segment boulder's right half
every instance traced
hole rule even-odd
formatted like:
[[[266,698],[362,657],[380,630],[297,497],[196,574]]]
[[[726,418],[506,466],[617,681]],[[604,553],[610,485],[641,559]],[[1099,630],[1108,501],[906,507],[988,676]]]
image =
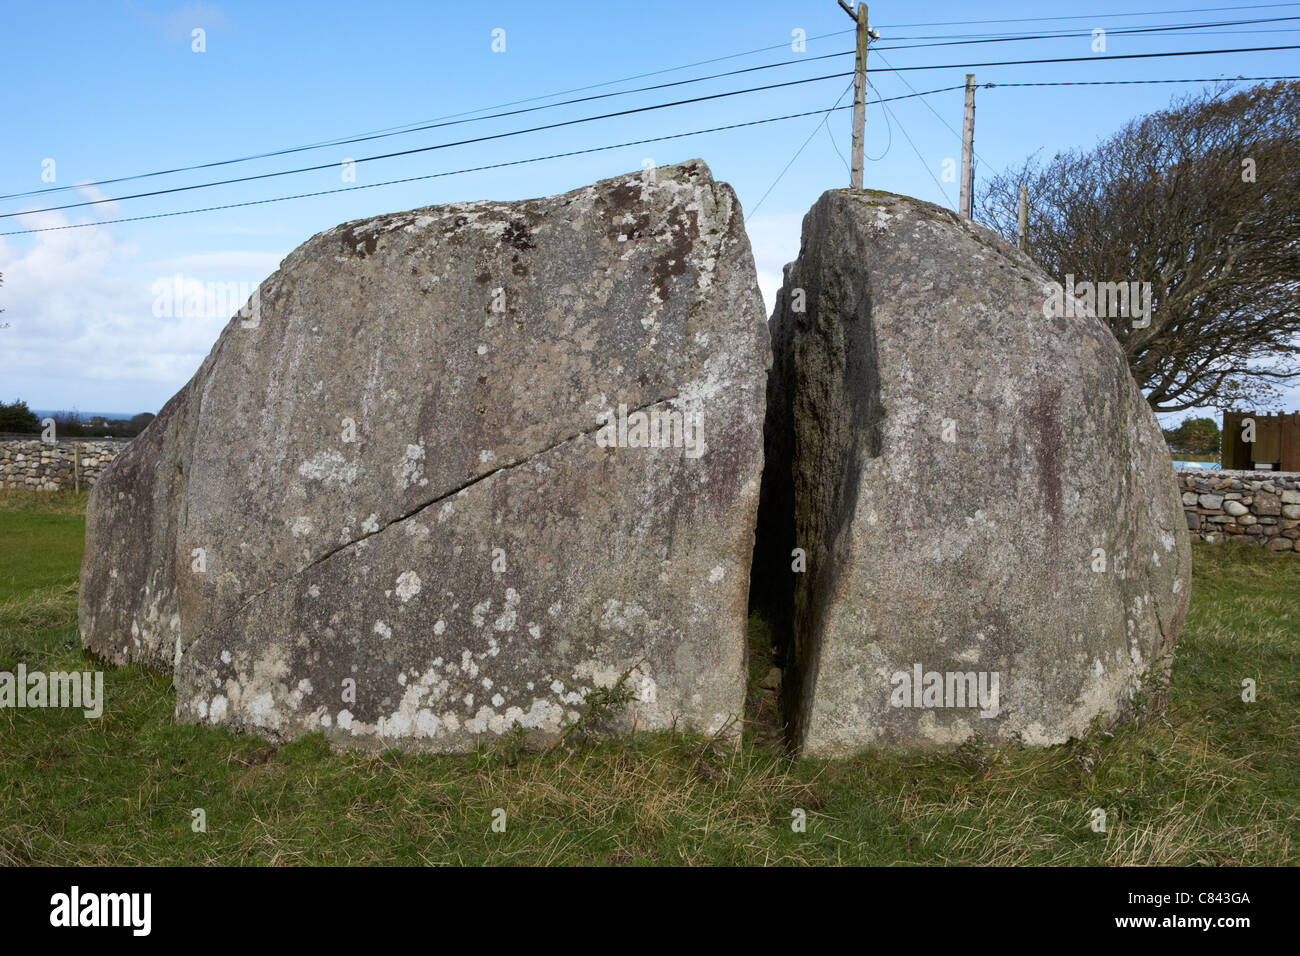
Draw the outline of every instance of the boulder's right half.
[[[1093,718],[1120,716],[1166,672],[1188,606],[1191,558],[1171,461],[1155,417],[1133,380],[1116,338],[1093,314],[1047,317],[1052,280],[1032,261],[989,231],[936,206],[888,193],[843,190],[825,193],[804,219],[800,257],[787,270],[771,323],[775,363],[769,383],[765,469],[754,577],[755,595],[789,625],[785,646],[785,708],[794,739],[808,755],[842,755],[869,748],[918,749],[959,743],[973,736],[1048,745],[1084,734]]]

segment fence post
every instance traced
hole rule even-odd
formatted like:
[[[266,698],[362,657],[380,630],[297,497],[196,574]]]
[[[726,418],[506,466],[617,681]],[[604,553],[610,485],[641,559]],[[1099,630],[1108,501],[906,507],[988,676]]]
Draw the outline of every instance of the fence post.
[[[1021,252],[1028,253],[1028,216],[1027,185],[1020,185],[1018,195],[1018,246]]]

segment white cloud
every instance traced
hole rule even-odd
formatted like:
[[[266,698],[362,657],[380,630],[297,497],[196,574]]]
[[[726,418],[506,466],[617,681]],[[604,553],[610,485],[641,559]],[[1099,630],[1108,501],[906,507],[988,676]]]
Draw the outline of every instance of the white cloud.
[[[136,246],[121,242],[112,226],[35,233],[22,247],[0,238],[0,272],[5,276],[0,303],[10,328],[0,330],[0,380],[17,383],[31,395],[31,404],[60,407],[74,403],[58,399],[74,393],[84,408],[99,405],[94,396],[138,392],[142,396],[175,392],[192,375],[231,316],[154,316],[154,283],[177,273],[204,281],[258,283],[276,268],[280,255],[240,251],[203,253],[140,263]],[[67,224],[60,212],[19,215],[18,220],[24,228]]]
[[[116,217],[121,212],[117,201],[109,198],[95,185],[89,181],[81,181],[76,184],[77,191],[87,200],[94,203],[87,208],[102,218]]]

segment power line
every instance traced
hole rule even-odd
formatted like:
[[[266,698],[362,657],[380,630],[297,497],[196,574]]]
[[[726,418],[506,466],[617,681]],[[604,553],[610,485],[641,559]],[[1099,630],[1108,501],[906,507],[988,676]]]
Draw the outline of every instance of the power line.
[[[881,100],[882,108],[898,123],[900,131],[917,156],[922,165],[945,199],[950,198],[938,179],[934,175],[928,164],[908,134],[902,123],[889,107]],[[957,203],[953,203],[954,209]]]
[[[783,48],[789,45],[784,43],[770,46],[563,91],[532,97],[478,110],[448,115],[427,121],[233,158],[95,181],[47,187],[0,196],[0,200],[28,197],[90,186],[96,187],[160,176],[230,165],[333,146],[353,144],[393,136],[509,116],[596,100],[683,85],[768,69],[848,55],[851,51],[788,60],[678,81],[572,99],[528,108],[477,116],[473,114],[600,87]],[[999,42],[1084,36],[1088,33],[1058,31],[1052,34],[986,35],[988,40],[920,37],[914,39],[941,39],[948,42],[932,44],[913,44],[872,49],[894,50],[984,42]],[[1154,25],[1113,30],[1111,35],[1196,29],[1216,26],[1237,25],[1300,20],[1300,16],[1165,26]],[[817,35],[807,39],[813,41],[853,31],[846,30]]]
[[[846,174],[851,175],[851,169],[848,162],[840,149],[829,124],[825,124],[824,128],[835,152],[844,167]]]
[[[1180,79],[1144,79],[1093,81],[1053,81],[998,83],[992,82],[979,85],[985,88],[1025,87],[1078,86],[1111,85],[1163,84],[1194,83],[1275,81],[1282,80],[1300,80],[1300,75],[1285,75],[1283,76],[1196,78]]]
[[[1002,31],[987,33],[940,34],[912,37],[889,36],[889,42],[920,39],[961,40],[973,39],[1020,38],[1047,39],[1084,37],[1090,35],[1090,31],[1074,30],[1061,30],[1038,34],[1025,34]],[[1276,27],[1271,29],[1249,30],[1214,30],[1196,34],[1197,38],[1204,36],[1269,34],[1291,32],[1298,32],[1296,27]],[[1153,34],[1152,39],[1177,39],[1182,37],[1171,33]],[[1115,35],[1121,31],[1112,28],[1106,30],[1108,36]],[[1151,32],[1144,28],[1135,32]],[[901,49],[912,47],[897,47]]]
[[[458,146],[478,143],[601,120],[712,100],[749,93],[793,86],[852,75],[852,71],[702,96],[666,103],[640,107],[519,130],[515,130],[452,142],[414,148],[366,157],[354,160],[355,164],[405,156]],[[308,167],[257,174],[214,182],[195,184],[128,195],[1,214],[0,218],[9,218],[20,215],[54,211],[202,189],[302,173],[340,168],[338,161]]]
[[[1194,80],[1141,80],[1119,81],[1088,81],[1047,83],[1001,84],[990,83],[980,84],[985,88],[992,88],[999,85],[1006,86],[1022,85],[1026,86],[1043,85],[1123,85],[1133,83],[1174,83],[1197,82],[1217,82],[1217,80],[1196,79]],[[915,90],[900,70],[926,69],[926,67],[909,67],[895,68],[883,55],[878,48],[872,48],[889,70],[896,74],[910,90]],[[960,139],[962,137],[933,106],[927,99],[921,99],[927,108],[933,113],[947,129]],[[1169,53],[1167,54],[1133,54],[1126,57],[1137,58],[1187,54]],[[1265,80],[1290,79],[1294,77],[1259,77],[1255,78],[1238,78],[1246,81]],[[1072,58],[1080,60],[1127,58],[1123,55],[1113,57],[1088,57]],[[1002,64],[973,64],[969,66],[992,65],[1004,65]],[[976,158],[983,162],[983,158],[976,153]]]
[[[90,186],[95,187],[177,173],[217,167],[334,146],[351,144],[468,123],[513,116],[580,103],[674,87],[790,65],[801,64],[852,54],[854,50],[782,61],[700,77],[577,98],[549,104],[461,119],[450,118],[446,121],[398,128],[394,131],[383,131],[309,145],[296,146],[249,156],[191,165],[91,182],[49,187],[0,196],[0,200],[47,194],[53,192]]]
[[[892,125],[889,112],[884,108],[883,101],[880,93],[867,76],[867,84],[877,96],[877,104],[882,107],[882,113],[886,121],[887,139],[886,146],[880,155],[876,157],[863,156],[864,161],[879,162],[887,156],[892,147]],[[909,84],[909,89],[915,90]],[[832,144],[834,140],[832,136]]]
[[[1092,36],[1091,31],[1080,30],[1049,33],[1004,35],[980,39],[935,38],[944,41],[931,43],[908,43],[895,46],[873,47],[873,52],[878,49],[891,50],[905,50],[946,46],[996,43],[1001,42],[1018,42],[1036,40],[1074,38]],[[1300,20],[1300,16],[1290,16],[1264,19],[1229,21],[1210,23],[1124,28],[1105,31],[1108,36],[1167,33],[1221,26],[1255,25],[1269,23],[1290,22]]]
[[[1178,56],[1207,55],[1226,53],[1264,52],[1300,49],[1300,45],[1282,45],[1284,46],[1206,50],[1157,52],[1153,53],[1101,55],[1024,60],[1000,61],[960,64],[941,64],[892,68],[895,72],[906,71],[948,69],[972,69],[978,67],[1012,65],[1029,65],[1070,62],[1157,58]]]
[[[1284,3],[1241,5],[1232,6],[1134,12],[1123,12],[1045,17],[1027,17],[995,19],[946,21],[937,21],[881,25],[882,29],[892,29],[910,27],[945,26],[956,26],[999,23],[1015,23],[1044,22],[1085,19],[1094,20],[1106,17],[1127,17],[1228,11],[1239,12],[1243,10],[1279,8],[1300,6],[1300,3]]]
[[[815,110],[680,133],[642,139],[623,143],[558,153],[521,160],[510,161],[412,177],[408,177],[370,184],[365,184],[284,196],[163,213],[57,226],[0,232],[0,236],[22,235],[40,232],[54,231],[157,219],[264,204],[379,187],[489,170],[605,151],[637,145],[754,126],[821,114],[827,119],[832,111],[852,108],[848,106],[834,106],[827,111]],[[991,89],[999,87],[1070,86],[1148,84],[1202,83],[1219,82],[1256,82],[1300,79],[1300,75],[1259,76],[1248,77],[1240,76],[1234,77],[1190,78],[1092,81],[1052,81],[989,83],[980,84],[985,88]],[[946,87],[918,93],[900,74],[900,77],[912,92],[908,94],[877,99],[889,116],[897,120],[897,116],[883,104],[913,98],[921,98],[933,112],[933,107],[923,98],[939,93],[963,89],[962,85]],[[778,87],[851,74],[838,74],[829,76],[773,85]],[[760,87],[753,89],[713,95],[698,99],[709,99],[769,88]],[[77,204],[78,206],[95,205],[116,201],[112,198]],[[6,216],[31,215],[52,210],[31,210]],[[662,104],[654,107],[647,107],[625,112],[639,112],[678,104]],[[899,121],[900,129],[919,158],[919,153]],[[554,125],[569,125],[602,117],[595,117]],[[1066,59],[1109,59],[1130,57],[1088,57]],[[418,152],[441,147],[436,146],[405,152]],[[936,112],[940,119],[953,132],[952,127]],[[1130,55],[1139,58],[1154,55],[1150,54]],[[891,72],[899,73],[899,68],[890,67]],[[1236,51],[1206,51],[1211,52],[1240,52]],[[934,174],[926,167],[932,178]],[[682,102],[695,102],[695,99]],[[161,192],[171,192],[176,190],[167,190]],[[1181,54],[1162,54],[1167,55],[1185,55]],[[906,67],[902,69],[917,69]]]
[[[963,139],[962,134],[953,127],[933,106],[927,99],[922,98],[922,102],[926,105],[930,112],[934,114],[946,128],[955,135],[960,142]],[[899,77],[909,90],[914,90],[914,88],[904,75],[893,68],[891,63],[881,54],[879,50],[873,52]],[[972,142],[972,151],[977,159],[982,163],[984,162],[983,157],[978,154]],[[946,198],[947,194],[941,187],[941,190]],[[956,205],[954,202],[954,210]]]
[[[841,93],[830,109],[825,111],[820,122],[816,126],[798,149],[755,205],[745,217],[746,223],[751,218],[777,185],[820,130],[822,126],[826,125],[830,115],[839,105],[844,96],[852,89],[854,83],[850,82]]]
[[[588,90],[650,77],[778,49],[786,49],[790,42],[782,43],[679,65],[570,89],[543,94],[453,114],[358,134],[362,136],[397,131],[407,131],[419,125],[472,115],[494,109],[498,109]],[[854,32],[852,28],[806,37],[806,43]],[[322,146],[337,144],[341,138],[321,142],[313,145]]]
[[[365,157],[355,160],[356,164],[394,158],[464,145],[473,144],[574,125],[718,99],[853,75],[845,72],[702,96],[597,115],[462,140]],[[1135,54],[1122,54],[989,62],[970,64],[946,64],[921,66],[889,67],[893,72],[942,69],[970,69],[974,67],[1153,58],[1230,53],[1261,52],[1300,49],[1300,44],[1283,46]],[[92,200],[12,213],[0,213],[0,218],[9,218],[18,215],[85,207],[111,201],[122,201],[196,190],[302,173],[338,168],[337,161],[294,169],[275,171],[213,182],[196,184],[96,200]]]
[[[162,213],[5,232],[0,232],[0,236],[21,235],[174,217],[199,213],[252,206],[379,187],[515,166],[669,140],[766,124],[853,108],[849,105],[834,107],[830,111],[815,110],[704,129],[641,139],[617,144],[581,149],[542,156],[397,179],[377,183],[349,186],[285,196]],[[953,86],[934,90],[891,97],[879,102],[907,99],[965,88],[962,86]]]
[[[895,73],[910,90],[914,90],[907,78],[897,71],[887,59],[877,50],[871,51],[879,56],[889,69]],[[936,110],[928,102],[923,100],[926,104],[940,121],[944,125],[960,140],[963,135],[950,125],[947,120]]]

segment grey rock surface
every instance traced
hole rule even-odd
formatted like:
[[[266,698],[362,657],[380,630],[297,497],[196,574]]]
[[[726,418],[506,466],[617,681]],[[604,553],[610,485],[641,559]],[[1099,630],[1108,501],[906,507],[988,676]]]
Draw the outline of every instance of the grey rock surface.
[[[1095,317],[1046,317],[1048,275],[989,231],[928,203],[883,193],[845,190],[825,193],[805,218],[799,260],[788,266],[771,325],[775,359],[768,395],[767,458],[754,578],[772,593],[791,588],[784,699],[794,738],[809,755],[842,755],[873,747],[921,749],[959,743],[973,735],[1047,745],[1084,733],[1096,715],[1118,716],[1169,662],[1185,615],[1190,587],[1190,549],[1181,498],[1161,432],[1111,333]],[[791,573],[794,548],[806,550],[807,572]]]
[[[317,235],[293,252],[261,287],[247,316],[233,318],[197,373],[107,471],[90,497],[79,621],[84,645],[112,662],[138,661],[174,675],[178,716],[284,739],[319,729],[338,745],[457,751],[521,724],[537,744],[553,739],[582,709],[584,694],[628,676],[627,726],[718,731],[743,707],[746,601],[761,470],[765,380],[771,357],[752,256],[737,198],[698,160],[534,201],[458,203],[348,223]],[[642,413],[661,434],[642,435]]]

